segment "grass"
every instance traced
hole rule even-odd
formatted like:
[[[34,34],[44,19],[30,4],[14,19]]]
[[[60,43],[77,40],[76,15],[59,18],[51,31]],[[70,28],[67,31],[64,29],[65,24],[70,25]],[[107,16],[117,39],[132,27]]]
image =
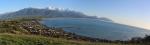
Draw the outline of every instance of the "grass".
[[[95,43],[82,41],[68,40],[60,38],[45,37],[38,35],[28,35],[20,34],[22,35],[18,34],[14,34],[4,33],[0,33],[0,45],[134,45],[134,44],[121,44],[117,43],[119,44],[113,43],[102,43],[98,42],[100,43]],[[138,45],[136,43],[135,45]]]

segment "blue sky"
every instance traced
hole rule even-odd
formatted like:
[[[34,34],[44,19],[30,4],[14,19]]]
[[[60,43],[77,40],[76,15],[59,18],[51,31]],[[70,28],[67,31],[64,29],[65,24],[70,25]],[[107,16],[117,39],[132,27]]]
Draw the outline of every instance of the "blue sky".
[[[102,17],[106,17],[111,19],[119,23],[135,26],[145,28],[150,29],[150,18],[149,20],[150,16],[150,0],[0,0],[0,13],[10,12],[25,8],[30,7],[40,8],[51,7],[64,8],[82,12],[88,15]]]

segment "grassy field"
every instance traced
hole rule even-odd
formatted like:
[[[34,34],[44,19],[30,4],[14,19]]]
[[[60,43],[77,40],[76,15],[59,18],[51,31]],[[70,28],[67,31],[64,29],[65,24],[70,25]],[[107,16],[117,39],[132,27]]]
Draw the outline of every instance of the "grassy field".
[[[122,44],[108,43],[95,43],[82,41],[68,40],[60,38],[44,37],[42,36],[37,35],[39,36],[35,35],[28,35],[20,34],[22,35],[18,34],[13,34],[5,33],[1,33],[0,36],[0,45],[139,45],[137,44]]]

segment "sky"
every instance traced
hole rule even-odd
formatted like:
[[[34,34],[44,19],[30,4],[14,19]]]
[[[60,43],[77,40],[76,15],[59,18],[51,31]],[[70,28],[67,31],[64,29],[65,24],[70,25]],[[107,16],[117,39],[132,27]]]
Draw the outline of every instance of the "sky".
[[[148,29],[150,29],[150,4],[150,0],[0,0],[0,14],[8,12],[11,12],[16,11],[21,9],[30,7],[41,8],[52,7],[61,8],[73,10],[85,13],[86,14],[91,16],[106,17],[111,19],[118,23],[134,26],[143,28]]]

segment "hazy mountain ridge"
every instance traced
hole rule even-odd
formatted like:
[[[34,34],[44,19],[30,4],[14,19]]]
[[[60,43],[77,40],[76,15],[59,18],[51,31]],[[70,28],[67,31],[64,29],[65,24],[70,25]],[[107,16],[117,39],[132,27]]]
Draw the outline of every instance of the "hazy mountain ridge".
[[[0,18],[3,18],[1,19],[6,18],[11,18],[23,16],[41,16],[49,18],[55,18],[59,17],[64,18],[87,18],[98,19],[98,18],[99,17],[93,16],[87,16],[87,15],[80,12],[68,10],[64,10],[54,9],[44,8],[46,9],[31,8],[25,8],[20,10],[19,10],[15,12],[5,13],[6,14],[1,14]],[[100,20],[106,21],[113,22],[111,19],[105,18],[99,18]]]

